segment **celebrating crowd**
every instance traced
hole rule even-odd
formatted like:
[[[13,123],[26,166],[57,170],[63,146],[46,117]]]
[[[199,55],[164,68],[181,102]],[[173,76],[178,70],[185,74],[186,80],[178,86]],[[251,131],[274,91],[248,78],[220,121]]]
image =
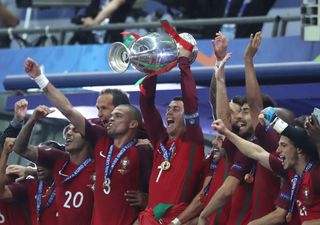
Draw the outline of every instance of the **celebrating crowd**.
[[[262,39],[261,31],[251,35],[244,53],[246,96],[234,96],[229,100],[226,86],[224,68],[231,55],[228,51],[228,40],[220,31],[212,42],[216,60],[210,86],[210,101],[213,117],[212,128],[216,131],[212,141],[212,152],[208,155],[204,155],[204,140],[199,118],[196,86],[190,67],[191,52],[181,46],[179,50],[178,65],[180,71],[181,96],[173,97],[163,120],[155,105],[157,76],[147,78],[141,83],[144,91],[140,93],[140,110],[131,104],[127,94],[118,89],[104,89],[96,100],[98,118],[87,120],[70,102],[44,75],[36,61],[30,58],[25,59],[24,68],[29,77],[33,79],[54,106],[71,122],[62,132],[65,139],[64,146],[51,141],[34,146],[29,144],[34,125],[53,111],[46,106],[40,104],[24,124],[28,102],[23,99],[15,103],[15,117],[1,136],[2,151],[0,161],[0,224],[22,225],[47,225],[51,224],[68,225],[154,225],[161,224],[178,225],[182,224],[195,225],[236,225],[298,224],[309,225],[320,224],[320,182],[319,177],[320,125],[315,115],[311,114],[297,119],[289,109],[281,108],[271,97],[262,95],[255,73],[254,60]],[[12,151],[37,164],[37,169],[11,165],[7,167],[7,158]],[[34,179],[25,179],[30,174]],[[18,181],[13,180],[19,175]]]

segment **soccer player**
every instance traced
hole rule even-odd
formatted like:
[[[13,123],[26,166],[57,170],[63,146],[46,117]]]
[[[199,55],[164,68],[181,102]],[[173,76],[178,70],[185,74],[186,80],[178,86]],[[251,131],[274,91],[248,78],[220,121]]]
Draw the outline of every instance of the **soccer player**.
[[[167,109],[165,121],[166,127],[164,126],[160,115],[155,106],[156,77],[145,79],[142,84],[146,94],[140,94],[140,106],[143,116],[145,124],[145,128],[154,148],[154,160],[150,180],[148,205],[146,210],[140,213],[139,220],[134,224],[147,225],[163,223],[166,224],[180,224],[190,220],[199,213],[195,210],[190,214],[183,214],[184,210],[200,190],[202,186],[203,179],[206,174],[206,165],[204,162],[204,155],[203,136],[201,128],[199,124],[199,117],[195,82],[191,74],[189,57],[191,53],[182,47],[179,52],[178,62],[181,73],[181,81],[182,97],[175,97],[170,103]]]
[[[238,152],[235,146],[228,140],[224,138],[223,147],[225,150],[225,157],[218,165],[215,182],[211,183],[206,201],[207,205],[200,215],[199,220],[199,224],[204,224],[208,221],[212,224],[245,224],[248,220],[250,214],[252,185],[253,167],[254,162]],[[220,62],[216,63],[215,72],[210,85],[211,99],[214,99],[215,87],[216,89],[216,110],[217,118],[224,120],[229,128],[234,130],[241,136],[254,141],[253,131],[251,123],[251,119],[248,105],[245,98],[240,96],[235,96],[229,103],[227,95],[227,91],[225,83],[224,66],[231,56],[229,52],[227,55],[227,41],[223,34],[219,32],[213,42],[216,57]],[[251,180],[245,180],[245,176],[249,176]],[[213,84],[216,79],[216,88]]]
[[[37,171],[37,179],[29,179],[19,183],[13,183],[9,185],[5,185],[6,170],[6,166],[7,160],[14,144],[15,138],[6,138],[5,144],[1,155],[0,162],[0,199],[6,201],[27,202],[29,213],[33,225],[56,225],[58,222],[57,213],[57,209],[55,199],[56,193],[54,181],[50,170],[44,167],[38,166]]]
[[[101,126],[94,125],[87,120],[76,110],[73,107],[67,98],[51,84],[41,71],[36,62],[29,58],[25,62],[25,70],[31,78],[34,78],[38,85],[44,91],[51,103],[61,111],[72,123],[80,134],[94,146],[92,153],[95,159],[96,167],[96,178],[94,196],[95,194],[94,208],[92,224],[95,225],[105,224],[116,225],[131,225],[137,216],[138,208],[130,206],[130,203],[126,201],[125,193],[129,190],[139,190],[140,185],[145,181],[145,168],[147,168],[150,161],[144,153],[148,150],[136,146],[137,131],[142,126],[142,122],[140,112],[134,106],[126,104],[119,105],[113,109],[107,127],[107,129]]]
[[[26,225],[29,219],[29,215],[27,215],[27,211],[25,203],[21,204],[16,202],[12,203],[6,202],[0,202],[0,224],[11,225]],[[3,146],[6,138],[9,137],[15,138],[20,131],[26,115],[28,104],[27,99],[21,99],[15,102],[14,109],[14,118],[10,121],[9,126],[5,129],[1,135],[0,140],[0,150],[2,151]],[[4,179],[8,182],[6,184],[12,183],[11,175],[9,179]]]
[[[51,148],[44,146],[40,147],[31,145],[28,145],[32,129],[38,120],[39,121],[53,111],[45,106],[38,106],[20,132],[16,140],[13,150],[18,154],[32,161],[38,165],[51,169],[55,181],[56,193],[56,202],[58,214],[58,224],[61,225],[73,224],[82,225],[91,225],[93,202],[93,192],[92,187],[94,183],[94,163],[90,153],[90,146],[79,132],[71,123],[64,129],[65,145],[65,149],[67,153]]]
[[[249,142],[241,138],[226,128],[221,120],[218,120],[213,123],[213,128],[225,135],[237,146],[239,150],[249,157],[257,161],[266,168],[271,170],[285,179],[291,184],[290,191],[290,201],[289,212],[286,217],[287,222],[291,222],[294,209],[296,206],[301,222],[304,224],[318,224],[320,221],[320,198],[319,175],[319,165],[317,162],[319,159],[316,146],[311,142],[305,130],[301,128],[294,128],[279,118],[274,115],[274,109],[268,108],[262,111],[262,113],[270,116],[265,116],[265,121],[272,126],[281,135],[277,151],[279,155],[279,158],[277,158],[259,146]],[[291,168],[295,171],[293,173],[289,172]]]

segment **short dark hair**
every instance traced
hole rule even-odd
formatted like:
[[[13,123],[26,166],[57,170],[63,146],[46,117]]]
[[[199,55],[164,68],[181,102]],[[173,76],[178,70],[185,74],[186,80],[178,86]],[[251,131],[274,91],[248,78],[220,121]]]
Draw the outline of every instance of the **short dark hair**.
[[[126,104],[130,104],[129,98],[127,93],[119,89],[114,89],[106,88],[108,89],[103,89],[100,93],[100,95],[107,94],[113,95],[112,96],[112,103],[114,107],[118,106],[119,105]]]
[[[311,141],[309,135],[308,137],[307,131],[303,128],[297,127],[293,127],[289,125],[288,125],[281,134],[281,135],[285,136],[290,139],[290,140],[296,148],[300,148],[312,161],[318,161],[319,157],[316,145]]]
[[[142,127],[142,116],[140,110],[136,107],[130,104],[123,104],[119,106],[123,106],[122,105],[128,108],[129,110],[129,116],[130,120],[137,120],[138,122],[138,129]]]
[[[242,106],[247,103],[247,101],[246,97],[238,95],[234,96],[231,100],[231,102],[232,102],[240,106]]]
[[[182,96],[176,96],[171,100],[174,101],[183,101],[183,100]]]

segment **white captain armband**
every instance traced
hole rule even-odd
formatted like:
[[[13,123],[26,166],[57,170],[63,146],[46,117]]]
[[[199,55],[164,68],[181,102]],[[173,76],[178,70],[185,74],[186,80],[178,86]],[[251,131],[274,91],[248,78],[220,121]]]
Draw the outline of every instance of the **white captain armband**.
[[[185,124],[186,126],[190,126],[194,125],[199,124],[200,120],[199,118],[199,114],[200,113],[196,112],[192,114],[185,114],[184,117]]]

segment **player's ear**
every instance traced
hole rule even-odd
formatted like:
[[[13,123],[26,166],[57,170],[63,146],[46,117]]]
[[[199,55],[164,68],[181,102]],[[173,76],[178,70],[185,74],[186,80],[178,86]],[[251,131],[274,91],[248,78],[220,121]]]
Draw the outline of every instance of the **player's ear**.
[[[129,128],[137,128],[139,124],[137,120],[132,120],[131,122],[130,120]]]

